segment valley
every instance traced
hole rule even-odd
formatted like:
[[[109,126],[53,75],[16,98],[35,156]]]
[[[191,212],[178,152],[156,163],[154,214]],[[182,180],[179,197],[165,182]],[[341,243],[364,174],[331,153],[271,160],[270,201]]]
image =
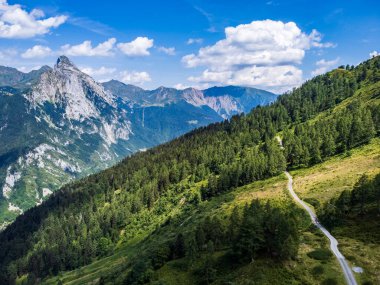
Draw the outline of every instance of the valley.
[[[376,184],[379,166],[379,117],[378,82],[380,58],[376,57],[353,67],[339,68],[312,79],[290,93],[282,95],[272,105],[254,108],[248,115],[234,116],[229,120],[196,129],[167,143],[130,156],[108,169],[66,185],[39,206],[28,210],[0,234],[0,256],[3,282],[61,284],[222,284],[229,282],[248,285],[253,280],[261,284],[344,284],[345,280],[340,265],[330,252],[328,239],[316,228],[305,211],[294,202],[287,189],[288,179],[283,172],[287,169],[294,178],[294,191],[307,203],[313,207],[319,218],[337,239],[349,265],[362,268],[364,273],[354,273],[358,282],[375,285],[378,281],[377,254],[378,219],[366,218],[373,242],[366,247],[359,234],[350,235],[346,227],[351,224],[359,228],[363,214],[376,217]],[[342,211],[330,212],[330,204],[338,208],[344,192],[354,196]],[[372,254],[364,255],[354,248],[361,245]],[[367,182],[360,182],[362,173],[368,174]],[[365,200],[361,193],[368,193],[374,200]],[[283,139],[283,147],[278,146],[277,136]]]
[[[183,90],[162,87],[149,91],[131,85],[127,85],[115,80],[101,84],[80,70],[66,56],[60,56],[53,68],[46,66],[29,73],[23,73],[15,69],[3,67],[0,73],[0,121],[1,125],[0,138],[5,143],[0,146],[0,188],[2,192],[0,199],[0,228],[3,228],[26,210],[41,203],[52,193],[68,182],[97,172],[113,165],[126,156],[170,140],[198,127],[221,121],[237,114],[245,112],[258,105],[264,105],[273,101],[277,96],[272,93],[252,88],[234,87],[220,87],[202,91],[190,88]]]

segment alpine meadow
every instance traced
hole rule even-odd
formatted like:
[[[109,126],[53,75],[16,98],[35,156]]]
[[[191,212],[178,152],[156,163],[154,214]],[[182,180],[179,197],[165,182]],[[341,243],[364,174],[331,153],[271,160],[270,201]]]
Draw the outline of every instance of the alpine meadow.
[[[380,5],[371,1],[344,3],[338,0],[324,5],[305,1],[219,1],[171,1],[160,3],[154,1],[94,3],[52,3],[42,0],[15,4],[0,0],[0,211],[0,285],[54,284],[123,285],[289,285],[372,285],[380,283],[380,53],[373,49],[379,46],[380,17],[375,11]]]

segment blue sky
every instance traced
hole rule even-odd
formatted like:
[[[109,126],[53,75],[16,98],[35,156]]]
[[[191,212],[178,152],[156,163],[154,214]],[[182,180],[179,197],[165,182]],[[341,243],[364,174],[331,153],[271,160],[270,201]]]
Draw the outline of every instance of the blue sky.
[[[127,1],[21,0],[12,1],[0,0],[0,65],[13,66],[25,72],[45,64],[53,66],[58,55],[65,54],[80,68],[100,81],[116,79],[150,89],[162,86],[183,88],[189,86],[204,88],[215,85],[242,85],[258,87],[280,93],[300,84],[308,78],[343,64],[357,64],[380,51],[380,1],[374,1],[258,1],[246,0],[224,1],[181,1]]]

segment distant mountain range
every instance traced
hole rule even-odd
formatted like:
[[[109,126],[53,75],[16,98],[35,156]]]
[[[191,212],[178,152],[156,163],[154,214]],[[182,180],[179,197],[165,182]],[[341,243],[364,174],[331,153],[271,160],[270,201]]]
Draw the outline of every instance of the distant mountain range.
[[[255,106],[268,104],[276,99],[276,95],[267,91],[253,88],[233,86],[219,87],[214,87],[204,90],[200,90],[193,88],[188,88],[183,90],[179,90],[172,88],[160,87],[154,90],[147,90],[131,85],[127,85],[115,80],[103,83],[104,88],[119,97],[135,105],[140,107],[165,106],[169,104],[177,104],[182,101],[197,107],[208,107],[215,111],[222,118],[226,119],[236,114],[244,112],[248,112]]]
[[[0,157],[0,217],[0,225],[8,223],[25,210],[41,202],[62,185],[75,178],[90,174],[110,166],[126,156],[164,142],[181,135],[195,128],[226,119],[236,114],[247,112],[257,105],[267,105],[278,97],[272,93],[254,88],[231,86],[199,90],[192,88],[181,90],[163,87],[153,90],[146,90],[114,80],[101,84],[82,72],[66,56],[60,56],[54,68],[46,66],[26,74],[10,67],[0,67]]]

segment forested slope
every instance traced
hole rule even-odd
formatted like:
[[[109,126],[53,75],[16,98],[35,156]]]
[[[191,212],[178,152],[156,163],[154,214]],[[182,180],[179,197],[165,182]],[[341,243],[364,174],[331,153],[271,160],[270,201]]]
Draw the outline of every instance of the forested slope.
[[[212,201],[216,196],[252,182],[279,175],[287,167],[294,168],[308,166],[318,163],[335,154],[343,152],[368,142],[379,133],[380,119],[380,56],[354,67],[347,66],[314,78],[291,92],[280,97],[270,106],[255,108],[250,114],[234,117],[230,120],[198,129],[170,142],[147,151],[133,155],[114,167],[65,186],[40,206],[33,208],[21,216],[0,235],[0,249],[1,283],[11,284],[19,277],[28,275],[26,282],[34,283],[50,275],[56,275],[61,271],[74,269],[90,263],[99,258],[130,248],[139,251],[138,257],[144,262],[137,263],[133,261],[124,263],[117,281],[129,284],[142,284],[151,280],[153,271],[164,265],[167,261],[184,257],[197,259],[200,254],[212,253],[215,249],[224,250],[239,264],[264,256],[274,260],[284,260],[296,257],[298,249],[298,233],[297,226],[300,214],[292,207],[284,207],[253,201],[243,209],[239,207],[217,220],[202,219],[187,230],[194,229],[192,233],[182,234],[180,227],[175,235],[167,236],[164,243],[152,248],[152,243],[145,242],[145,238],[171,223],[176,214],[182,214],[185,209],[195,209]],[[198,276],[207,276],[200,283],[209,283],[212,279],[212,267],[207,267],[207,257],[204,264],[199,269]],[[280,147],[274,137],[280,133],[283,137],[285,152]],[[217,228],[227,228],[231,234],[218,234]],[[225,219],[237,221],[228,226]],[[105,281],[114,282],[110,276]]]

